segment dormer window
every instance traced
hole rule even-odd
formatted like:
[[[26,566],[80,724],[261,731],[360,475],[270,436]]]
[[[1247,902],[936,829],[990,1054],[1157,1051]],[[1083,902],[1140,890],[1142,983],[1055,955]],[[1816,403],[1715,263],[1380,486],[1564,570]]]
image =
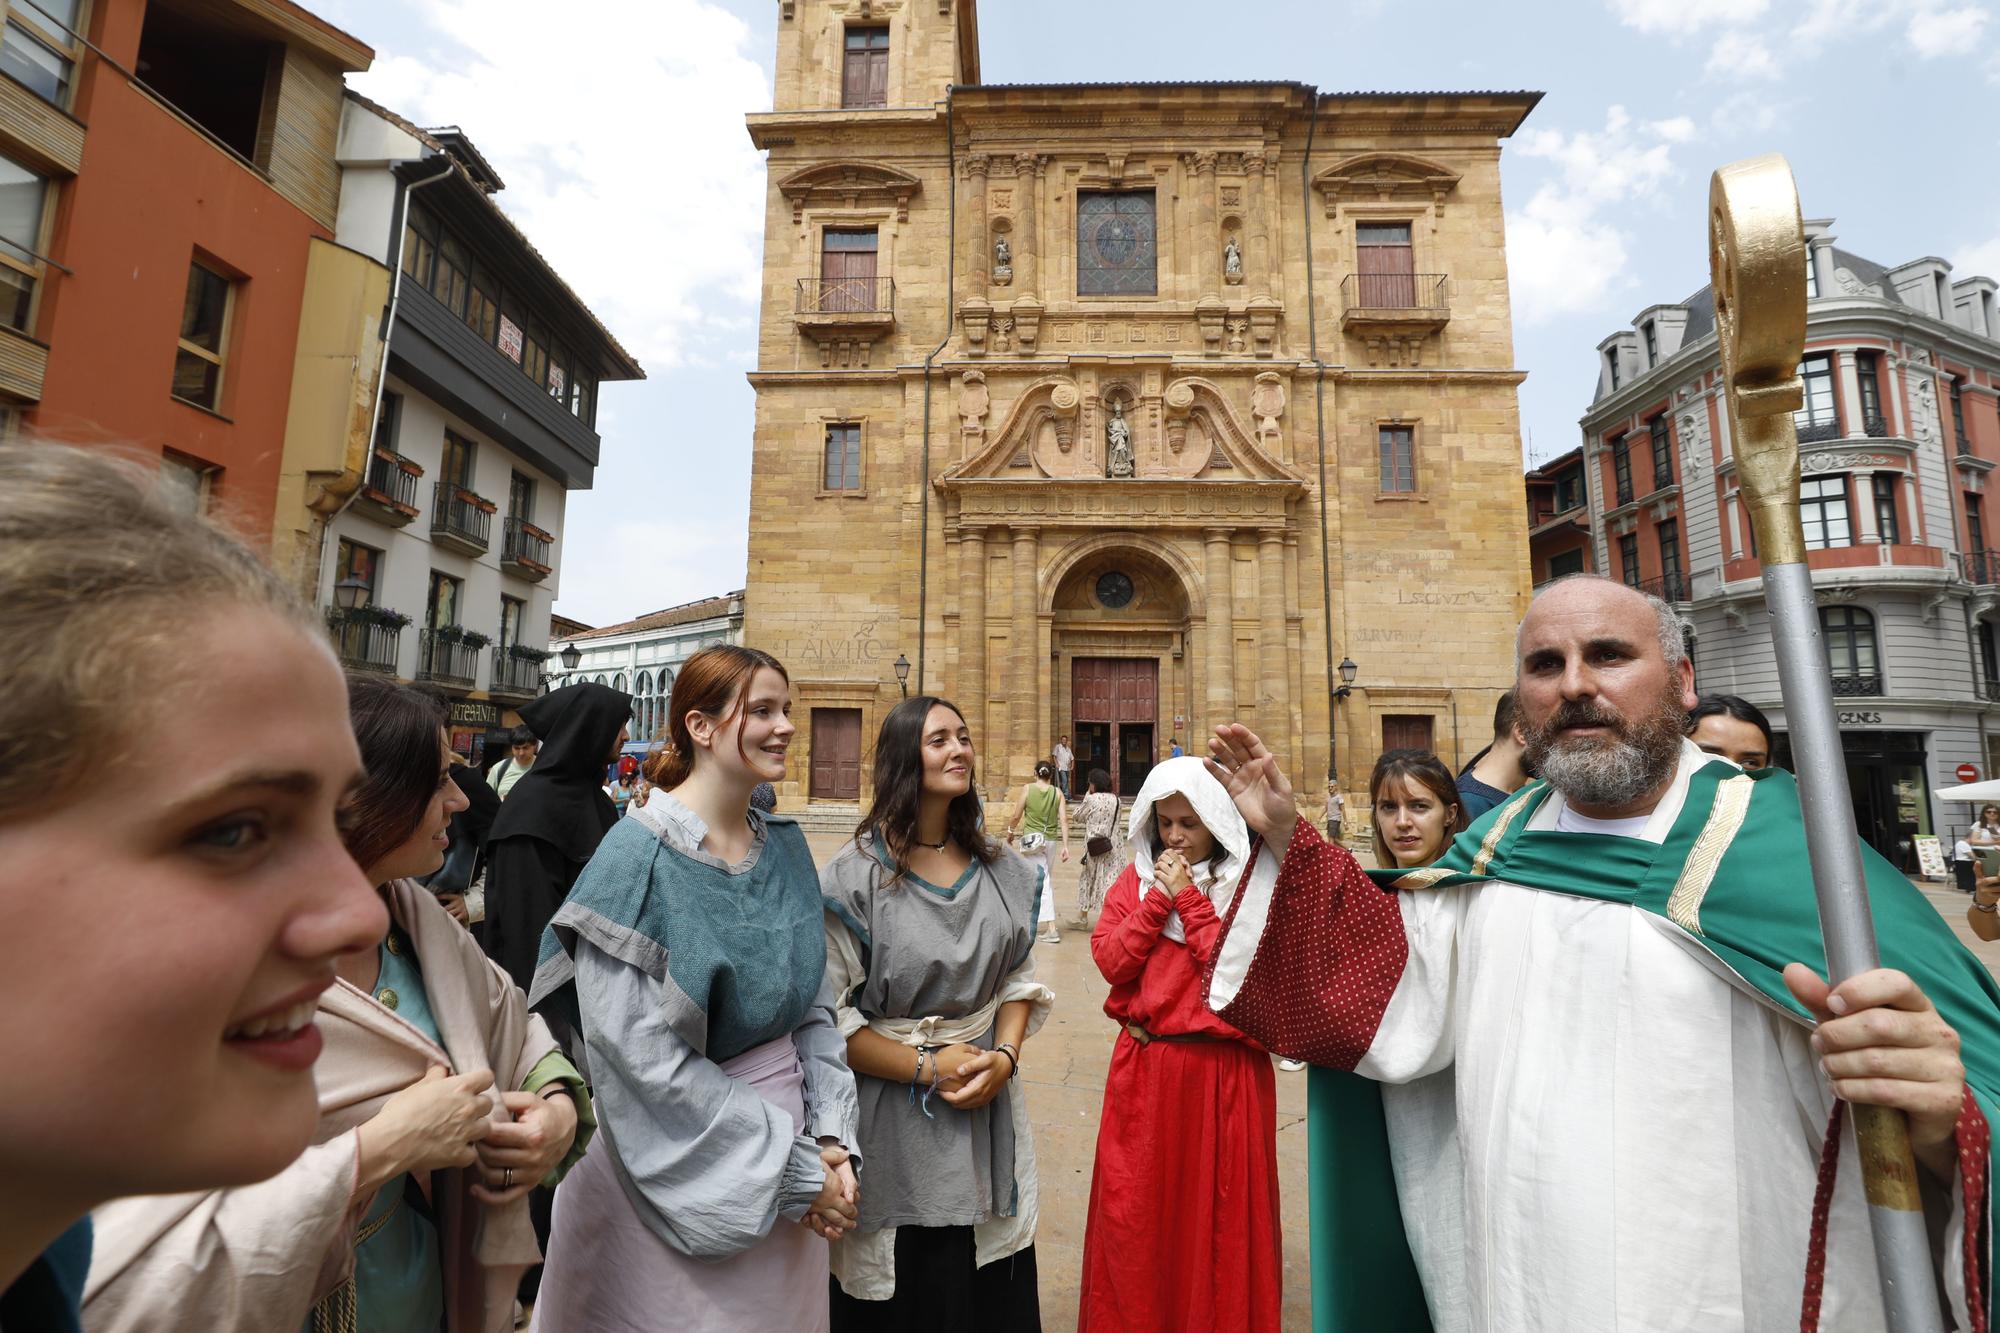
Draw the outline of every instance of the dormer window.
[[[1606,354],[1609,372],[1609,386],[1611,390],[1615,391],[1621,386],[1618,350],[1614,345]]]
[[[1647,320],[1642,326],[1642,330],[1648,367],[1658,364],[1658,351],[1655,326],[1654,320]]]

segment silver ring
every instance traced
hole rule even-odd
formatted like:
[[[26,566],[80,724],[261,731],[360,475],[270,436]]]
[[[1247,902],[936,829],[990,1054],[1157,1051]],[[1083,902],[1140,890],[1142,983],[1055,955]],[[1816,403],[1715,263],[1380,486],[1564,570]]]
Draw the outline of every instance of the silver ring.
[[[511,1168],[505,1168],[503,1175],[503,1189],[511,1189],[513,1173]]]

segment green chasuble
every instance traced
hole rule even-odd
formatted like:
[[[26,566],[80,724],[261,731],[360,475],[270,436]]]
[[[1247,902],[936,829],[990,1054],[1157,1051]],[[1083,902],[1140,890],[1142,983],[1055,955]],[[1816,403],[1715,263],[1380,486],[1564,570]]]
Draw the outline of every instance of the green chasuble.
[[[1605,835],[1527,831],[1533,814],[1551,794],[1546,783],[1532,783],[1459,836],[1436,867],[1367,872],[1385,890],[1429,893],[1497,881],[1640,908],[1670,920],[1755,992],[1786,1011],[1811,1020],[1783,983],[1783,966],[1800,961],[1824,976],[1826,969],[1795,779],[1776,768],[1746,773],[1719,759],[1693,773],[1682,812],[1661,847]],[[1311,1096],[1312,1267],[1315,1333],[1428,1330],[1422,1301],[1410,1301],[1415,1274],[1395,1197],[1379,1088],[1342,1071],[1314,1069]],[[1968,1089],[1990,1125],[2000,1123],[2000,989],[1984,964],[1959,942],[1936,909],[1903,875],[1865,845],[1862,849],[1882,965],[1910,974],[1959,1036]],[[1978,1232],[1980,1292],[1993,1328],[1991,1162],[1984,1195],[1968,1204],[1968,1226]]]

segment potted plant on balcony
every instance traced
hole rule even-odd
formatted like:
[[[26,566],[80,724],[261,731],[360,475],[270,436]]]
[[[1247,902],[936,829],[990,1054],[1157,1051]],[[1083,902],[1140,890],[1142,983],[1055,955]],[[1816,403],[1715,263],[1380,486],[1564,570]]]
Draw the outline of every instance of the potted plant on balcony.
[[[489,645],[492,641],[489,635],[457,625],[436,626],[431,632],[435,641],[459,645],[471,651],[476,651]]]
[[[507,652],[510,657],[516,660],[530,662],[538,664],[545,663],[551,655],[550,651],[516,643],[509,646]]]
[[[351,624],[356,623],[374,625],[391,630],[400,630],[412,623],[410,617],[392,608],[374,605],[366,605],[349,610],[335,610],[332,614],[340,621]]]

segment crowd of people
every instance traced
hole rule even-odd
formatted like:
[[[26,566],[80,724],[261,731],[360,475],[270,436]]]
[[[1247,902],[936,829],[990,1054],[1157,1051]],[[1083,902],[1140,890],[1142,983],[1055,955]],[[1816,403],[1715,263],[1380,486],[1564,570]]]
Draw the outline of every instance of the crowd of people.
[[[438,700],[416,688],[340,674],[315,617],[252,552],[172,505],[134,465],[63,447],[0,445],[0,664],[0,902],[21,945],[0,986],[11,1013],[0,1054],[30,1093],[0,1102],[0,1330],[503,1331],[524,1311],[547,1333],[674,1327],[740,1333],[1040,1329],[1040,1174],[1026,1072],[1055,1003],[1036,946],[1054,943],[1059,870],[1103,981],[1110,1057],[1090,1183],[1077,1322],[1086,1333],[1277,1331],[1284,1284],[1275,1057],[1308,1061],[1312,1291],[1317,1329],[1878,1329],[1884,1320],[1846,1102],[1904,1111],[1934,1227],[1940,1301],[1957,1328],[1984,1328],[1993,1303],[1989,1117],[2000,1109],[2000,989],[1901,874],[1868,861],[1884,968],[1827,984],[1792,777],[1771,767],[1770,725],[1741,699],[1699,696],[1670,607],[1588,576],[1541,590],[1521,626],[1518,682],[1496,709],[1492,743],[1456,774],[1426,751],[1384,752],[1365,793],[1374,870],[1301,816],[1279,755],[1238,724],[1152,767],[1124,816],[1109,774],[1093,768],[1073,801],[1067,738],[998,814],[981,807],[978,737],[948,699],[906,698],[879,725],[868,809],[823,867],[795,822],[769,809],[794,735],[786,665],[752,646],[704,648],[675,677],[668,724],[637,772],[621,769],[633,700],[599,684],[564,686],[524,706],[507,758],[482,777],[453,755]],[[133,784],[108,822],[95,775],[109,761],[165,755],[174,780]],[[1973,912],[2000,900],[2000,878],[1977,881]]]

